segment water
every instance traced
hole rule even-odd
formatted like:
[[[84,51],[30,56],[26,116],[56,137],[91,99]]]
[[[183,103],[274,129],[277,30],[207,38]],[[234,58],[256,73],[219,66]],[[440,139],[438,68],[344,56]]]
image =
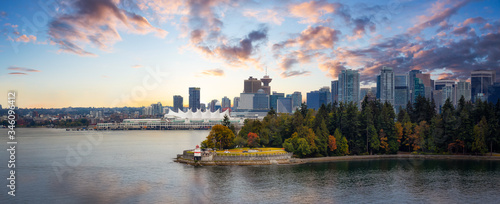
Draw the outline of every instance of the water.
[[[8,187],[1,187],[0,203],[291,203],[487,203],[497,203],[500,198],[500,161],[426,160],[386,160],[352,161],[297,165],[194,167],[173,162],[173,158],[184,149],[192,148],[206,137],[209,131],[120,131],[98,132],[102,138],[94,132],[69,132],[58,129],[17,129],[18,141],[16,156],[16,198],[7,195]],[[0,176],[5,179],[9,175],[7,167],[8,155],[7,151],[0,151]],[[1,136],[0,140],[2,147],[7,148],[6,137]],[[8,183],[4,179],[4,186]]]

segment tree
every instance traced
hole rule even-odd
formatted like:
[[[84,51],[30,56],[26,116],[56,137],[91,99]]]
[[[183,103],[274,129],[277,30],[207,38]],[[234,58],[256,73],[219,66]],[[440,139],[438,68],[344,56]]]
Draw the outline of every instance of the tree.
[[[227,114],[225,114],[223,119],[222,124],[223,125],[227,127],[230,127],[231,124],[229,118]]]
[[[211,130],[205,141],[202,142],[201,146],[205,148],[214,148],[218,147],[221,149],[231,148],[232,147],[235,136],[233,132],[227,127],[222,125],[214,125]]]
[[[385,134],[383,129],[381,129],[379,134],[380,148],[380,149],[384,150],[385,153],[389,152],[389,144],[387,143],[387,139],[386,134]]]
[[[328,146],[330,151],[332,152],[336,150],[337,148],[336,140],[334,136],[330,135],[329,134],[328,141]]]
[[[479,123],[475,126],[473,131],[474,133],[474,141],[472,145],[472,151],[477,153],[484,154],[487,150],[485,139],[488,129],[488,125],[486,121],[486,119],[483,115],[483,117]]]
[[[345,155],[349,153],[349,148],[347,139],[341,134],[339,129],[336,129],[334,135],[336,142],[337,145],[336,152],[337,155]]]
[[[237,136],[234,140],[234,144],[238,146],[238,147],[242,147],[246,146],[247,142],[247,140],[246,140],[240,136]]]
[[[370,150],[371,148],[370,154],[373,154],[373,150],[378,151],[380,147],[380,141],[378,137],[377,132],[374,126],[375,125],[370,125],[368,129],[368,133],[370,140]]]
[[[250,132],[247,137],[248,138],[247,143],[247,145],[251,148],[258,147],[259,143],[260,143],[260,139],[258,135],[255,133]]]

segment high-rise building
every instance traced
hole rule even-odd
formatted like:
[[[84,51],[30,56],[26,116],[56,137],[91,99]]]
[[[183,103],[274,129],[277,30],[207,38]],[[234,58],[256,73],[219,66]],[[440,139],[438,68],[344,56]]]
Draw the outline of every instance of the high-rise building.
[[[285,94],[283,93],[272,92],[274,93],[271,95],[270,96],[270,108],[275,109],[273,110],[277,110],[277,100],[280,98],[285,98]]]
[[[321,106],[322,104],[327,105],[327,92],[325,91],[312,91],[308,93],[307,94],[307,107],[313,109],[318,110]]]
[[[189,90],[189,109],[190,109],[194,112],[196,112],[199,108],[200,110],[200,88],[198,87],[190,87]]]
[[[437,112],[440,113],[441,108],[443,104],[443,96],[442,91],[444,90],[434,90],[432,96],[433,94],[433,99],[435,103]]]
[[[339,81],[337,80],[333,80],[335,81],[331,81],[331,102],[334,103],[334,102],[338,102],[338,91]]]
[[[262,84],[261,80],[256,79],[258,78],[254,78],[251,76],[248,78],[250,79],[244,80],[244,92],[242,93],[257,93],[262,87],[261,83]]]
[[[457,83],[457,95],[456,93],[457,98],[457,102],[461,99],[462,95],[464,97],[465,101],[470,101],[471,99],[471,86],[470,82],[467,82],[463,80],[462,80]]]
[[[413,80],[414,83],[413,88],[413,92],[412,96],[413,100],[412,103],[415,103],[418,96],[422,96],[425,97],[425,86],[422,79],[418,78],[415,77]]]
[[[262,84],[263,82],[263,86],[261,87],[265,92],[266,94],[270,95],[271,93],[271,86],[270,88],[269,84],[272,80],[272,78],[271,78],[267,75],[267,71],[266,70],[266,75],[262,78],[261,79]]]
[[[431,82],[430,74],[417,73],[416,75],[415,73],[415,77],[421,79],[422,82],[424,86],[424,96],[429,100],[430,100],[432,96],[432,92],[434,89],[434,87]]]
[[[380,87],[378,91],[379,93],[380,99],[382,103],[387,102],[393,104],[394,104],[394,73],[393,68],[389,67],[384,67],[381,69],[380,76],[380,82],[378,83]]]
[[[223,109],[227,108],[231,108],[231,100],[227,97],[225,95],[223,99],[222,97],[221,104],[221,108]]]
[[[489,96],[488,97],[488,102],[490,102],[496,104],[500,98],[500,83],[494,83],[494,84],[489,86],[488,89]]]
[[[240,100],[238,106],[238,110],[251,110],[253,109],[254,93],[240,93]]]
[[[208,108],[209,108],[211,112],[215,112],[217,110],[216,105],[218,102],[220,107],[220,102],[216,99],[214,99],[209,103]]]
[[[318,90],[321,92],[326,92],[327,96],[327,101],[325,105],[330,104],[332,102],[331,99],[330,87],[326,86],[323,87]]]
[[[239,105],[240,99],[240,97],[234,97],[233,102],[233,108],[231,109],[236,110],[237,110]]]
[[[173,108],[175,112],[179,112],[179,110],[183,111],[182,107],[183,109],[183,97],[179,95],[174,95],[173,97],[174,105],[173,103]]]
[[[408,84],[408,75],[403,74],[405,75],[395,75],[395,82],[394,101],[394,107],[398,113],[400,107],[403,109],[405,109],[408,102],[408,89],[409,91]]]
[[[371,87],[371,92],[376,99],[378,94],[377,91],[377,87]]]
[[[294,111],[301,106],[302,102],[302,97],[301,92],[296,91],[291,95],[292,101],[292,111]]]
[[[207,111],[206,110],[206,104],[204,103],[200,103],[200,110],[203,112]]]
[[[443,90],[442,93],[442,104],[449,98],[451,102],[452,102],[455,106],[457,101],[456,98],[456,88],[455,81],[453,80],[437,80],[434,82],[435,86],[434,89],[437,90]]]
[[[421,94],[415,94],[415,82],[416,74],[419,74],[423,73],[419,70],[411,70],[408,75],[409,93],[409,99],[412,103],[415,102],[415,97],[419,95]],[[425,91],[425,85],[422,89]],[[425,96],[425,92],[423,95]],[[423,86],[423,81],[422,84]]]
[[[268,110],[269,108],[269,95],[266,94],[264,90],[260,89],[257,93],[254,94],[253,101],[253,110]]]
[[[363,101],[365,97],[366,95],[367,97],[368,92],[371,92],[371,88],[360,88],[360,101]]]
[[[493,70],[476,70],[471,72],[471,98],[474,103],[478,97],[488,98],[488,86],[493,85],[496,79],[496,72]]]
[[[349,102],[353,102],[358,103],[359,101],[359,91],[360,87],[359,74],[357,70],[353,70],[349,69],[350,70],[342,70],[340,74],[339,75],[339,80],[338,78],[339,83],[338,96],[339,101],[343,101],[345,103]]]
[[[279,98],[277,101],[277,113],[292,113],[292,98]]]

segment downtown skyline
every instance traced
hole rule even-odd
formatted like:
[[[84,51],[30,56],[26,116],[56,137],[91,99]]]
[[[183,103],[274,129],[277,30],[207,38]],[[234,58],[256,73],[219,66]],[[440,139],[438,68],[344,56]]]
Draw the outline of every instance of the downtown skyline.
[[[375,87],[376,77],[383,66],[393,67],[395,74],[403,74],[414,68],[430,74],[432,79],[470,80],[470,72],[476,69],[496,70],[499,76],[500,44],[500,13],[500,4],[495,1],[389,1],[382,2],[362,1],[345,2],[331,1],[295,1],[253,2],[224,0],[198,1],[71,1],[64,3],[50,1],[45,5],[36,1],[1,1],[0,24],[3,34],[0,38],[0,90],[5,93],[9,90],[18,90],[18,106],[24,108],[147,106],[158,101],[168,106],[173,106],[172,95],[179,95],[188,100],[188,87],[201,87],[200,101],[204,103],[227,96],[231,99],[243,91],[243,80],[250,76],[261,78],[265,75],[265,68],[272,79],[272,91],[288,93],[299,91],[304,94],[330,84],[344,68],[359,70],[361,87]],[[131,95],[142,87],[146,94],[133,100],[123,100],[123,95]],[[157,67],[164,74],[160,81],[155,78]],[[6,94],[1,94],[0,104],[6,104]]]

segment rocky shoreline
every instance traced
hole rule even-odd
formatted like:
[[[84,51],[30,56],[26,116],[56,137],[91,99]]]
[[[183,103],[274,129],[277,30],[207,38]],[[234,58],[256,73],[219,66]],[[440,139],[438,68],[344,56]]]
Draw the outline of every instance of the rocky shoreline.
[[[319,163],[323,163],[341,161],[369,160],[390,159],[411,159],[454,160],[479,160],[496,161],[500,161],[500,156],[486,156],[464,155],[423,155],[401,154],[396,154],[394,155],[373,155],[339,156],[326,157],[310,158],[296,158],[273,160],[262,160],[258,161],[254,160],[236,161],[196,161],[189,159],[180,158],[176,158],[175,161],[181,163],[198,166],[228,166],[233,165],[237,166],[260,165],[291,165],[296,164]]]

